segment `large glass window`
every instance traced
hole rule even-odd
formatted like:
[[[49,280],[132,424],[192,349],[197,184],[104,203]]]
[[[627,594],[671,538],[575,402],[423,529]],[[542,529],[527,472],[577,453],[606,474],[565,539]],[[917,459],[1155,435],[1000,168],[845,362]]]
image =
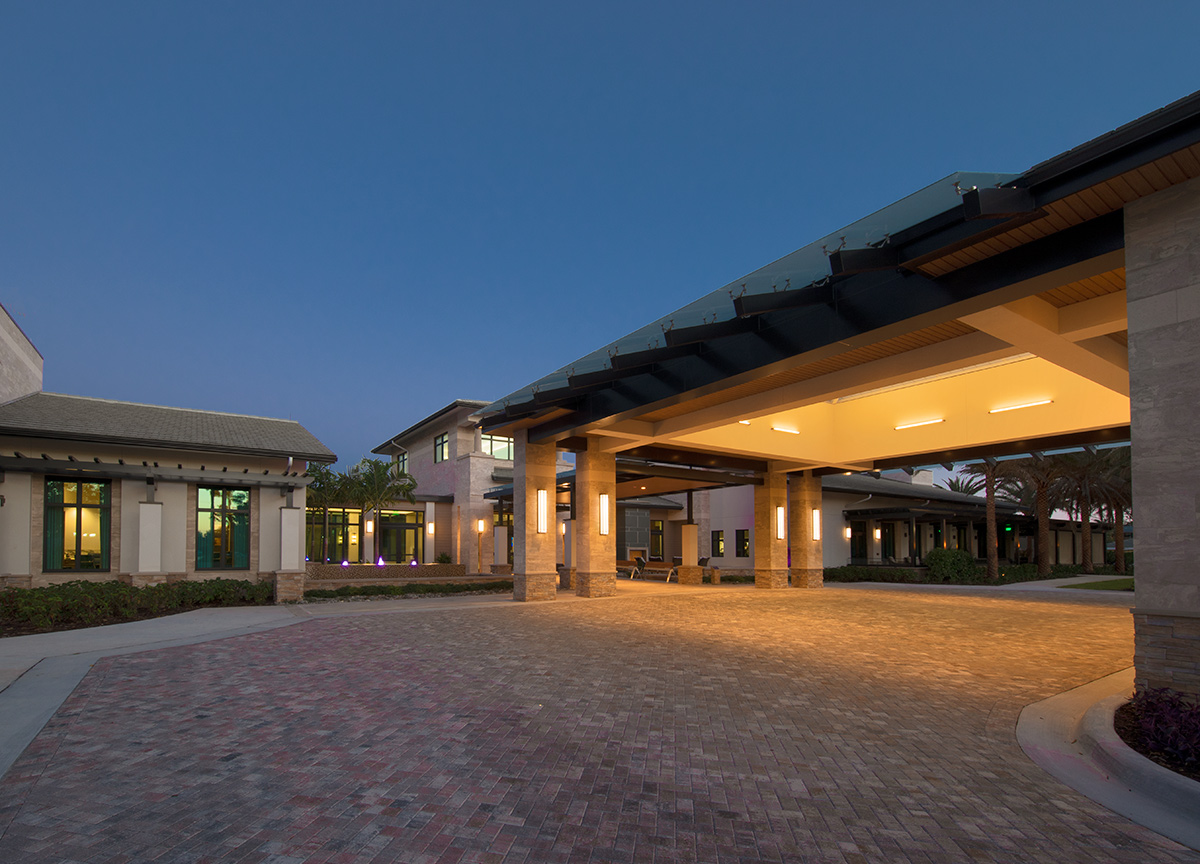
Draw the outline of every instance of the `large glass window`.
[[[664,524],[663,520],[651,520],[650,525],[650,558],[662,561],[664,554]]]
[[[749,529],[737,529],[735,533],[736,551],[736,557],[749,557],[750,541],[750,534]]]
[[[723,531],[712,531],[711,536],[711,557],[724,557],[724,538]]]
[[[435,437],[434,442],[434,463],[438,463],[447,460],[449,455],[448,450],[448,434],[444,433]]]
[[[490,455],[497,459],[506,460],[513,460],[513,439],[507,437],[485,434],[481,434],[481,448],[483,453]]]
[[[86,481],[47,478],[45,485],[43,571],[106,571],[110,569],[110,552],[109,548],[111,485],[108,480]]]
[[[421,511],[397,510],[384,510],[380,512],[379,527],[379,555],[387,562],[407,564],[414,560],[420,562],[423,556],[423,545],[425,532],[424,515]]]
[[[250,567],[250,490],[245,488],[198,487],[196,569],[221,569],[244,570]]]
[[[402,453],[397,456],[395,461],[399,471],[407,474],[408,464],[408,453]]]

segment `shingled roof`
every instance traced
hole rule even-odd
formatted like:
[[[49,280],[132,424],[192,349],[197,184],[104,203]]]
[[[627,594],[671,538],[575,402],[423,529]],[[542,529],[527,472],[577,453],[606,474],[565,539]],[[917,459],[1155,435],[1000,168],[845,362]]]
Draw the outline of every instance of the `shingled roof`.
[[[0,405],[0,433],[31,437],[263,456],[290,456],[309,461],[325,463],[336,461],[336,455],[296,421],[217,412],[185,409],[40,392]]]

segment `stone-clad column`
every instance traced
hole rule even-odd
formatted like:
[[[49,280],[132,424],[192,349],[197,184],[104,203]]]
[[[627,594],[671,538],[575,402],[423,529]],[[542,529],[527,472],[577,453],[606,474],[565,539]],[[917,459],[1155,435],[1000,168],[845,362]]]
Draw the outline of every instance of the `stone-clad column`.
[[[768,472],[763,475],[763,484],[754,486],[754,564],[756,588],[788,588],[787,539],[778,537],[778,508],[784,508],[784,526],[786,530],[787,475],[781,472]]]
[[[1200,566],[1197,559],[1200,535],[1200,432],[1196,424],[1200,402],[1200,180],[1195,179],[1131,203],[1125,208],[1125,229],[1130,381],[1133,440],[1132,459],[1134,502],[1137,524],[1134,541],[1137,572],[1135,601],[1135,682],[1138,690],[1164,686],[1200,697]]]
[[[587,597],[613,596],[616,592],[616,498],[615,455],[600,452],[601,439],[589,438],[587,449],[576,454],[576,527],[575,548],[578,558],[575,569],[575,591],[578,596]],[[602,495],[607,496],[607,534],[602,534]]]
[[[821,479],[814,476],[810,470],[788,476],[789,532],[791,565],[790,570],[792,586],[800,588],[823,588],[823,547],[824,525],[821,519],[821,537],[814,537],[813,511],[822,512]]]
[[[555,600],[557,591],[555,502],[556,498],[556,451],[553,443],[535,444],[528,443],[526,430],[518,430],[514,435],[514,601]],[[544,492],[544,523],[539,532],[538,491]]]

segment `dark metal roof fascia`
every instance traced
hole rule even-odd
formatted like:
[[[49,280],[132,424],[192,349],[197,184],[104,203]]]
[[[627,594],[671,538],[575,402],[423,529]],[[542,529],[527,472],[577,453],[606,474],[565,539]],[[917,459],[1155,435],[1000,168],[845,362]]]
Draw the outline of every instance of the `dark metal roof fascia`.
[[[1200,142],[1200,90],[1162,108],[1032,167],[1010,185],[1031,188],[1039,205],[1059,199],[1184,148]]]
[[[654,372],[635,374],[613,382],[613,387],[584,396],[575,412],[529,428],[529,441],[539,441],[560,435],[580,426],[672,398],[732,377],[962,301],[1022,280],[1122,248],[1124,241],[1123,212],[1117,211],[959,269],[937,280],[907,272],[872,272],[849,277],[840,285],[835,302],[801,309],[792,308],[763,313],[755,318],[761,323],[757,331],[728,337],[706,344],[697,355],[662,362]]]
[[[445,414],[460,407],[468,407],[480,409],[492,403],[475,400],[456,400],[441,409],[429,415],[372,449],[371,453],[384,454],[388,447],[399,447],[400,445],[393,443],[398,439],[405,437],[425,424],[433,421]]]
[[[309,462],[332,464],[337,461],[336,453],[305,453],[291,450],[256,448],[224,445],[191,443],[106,435],[87,434],[52,430],[46,431],[24,428],[0,427],[0,435],[48,440],[75,441],[93,444],[107,444],[161,450],[178,450],[190,452],[205,452],[263,457],[280,457],[289,456]]]

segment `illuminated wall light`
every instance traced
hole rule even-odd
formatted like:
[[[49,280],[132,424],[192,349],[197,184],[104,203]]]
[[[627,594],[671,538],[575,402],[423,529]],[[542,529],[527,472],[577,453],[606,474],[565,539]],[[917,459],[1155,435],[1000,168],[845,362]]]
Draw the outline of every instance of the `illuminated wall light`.
[[[877,541],[881,540],[882,534],[881,528],[877,527],[874,530],[874,539]]]
[[[799,435],[800,431],[796,429],[787,428],[783,427],[773,426],[770,428],[774,431],[786,433],[795,435]]]
[[[899,425],[894,427],[896,431],[912,428],[936,424],[944,422],[944,418],[934,419]]]
[[[565,521],[560,523],[560,534],[564,536],[565,536],[566,527],[566,523]]]
[[[547,531],[547,507],[548,497],[547,490],[543,489],[538,489],[536,493],[536,532],[544,535]]]
[[[813,508],[811,512],[812,530],[812,541],[821,541],[821,512],[819,508]]]
[[[435,533],[435,522],[431,521],[427,523],[426,529],[429,536],[433,536]]]
[[[477,530],[480,534],[484,533],[485,529],[485,519],[477,519]]]
[[[844,530],[845,540],[852,540],[852,528],[847,526]]]
[[[374,520],[368,519],[365,524],[366,533],[373,533],[374,527]]]
[[[783,540],[786,536],[786,512],[784,506],[776,506],[776,539]]]
[[[1053,400],[1049,399],[1015,405],[997,408],[989,410],[989,414],[1003,413],[1008,411],[1051,404]]]
[[[609,519],[609,496],[606,492],[599,495],[599,534],[605,536],[609,535],[610,530]]]

